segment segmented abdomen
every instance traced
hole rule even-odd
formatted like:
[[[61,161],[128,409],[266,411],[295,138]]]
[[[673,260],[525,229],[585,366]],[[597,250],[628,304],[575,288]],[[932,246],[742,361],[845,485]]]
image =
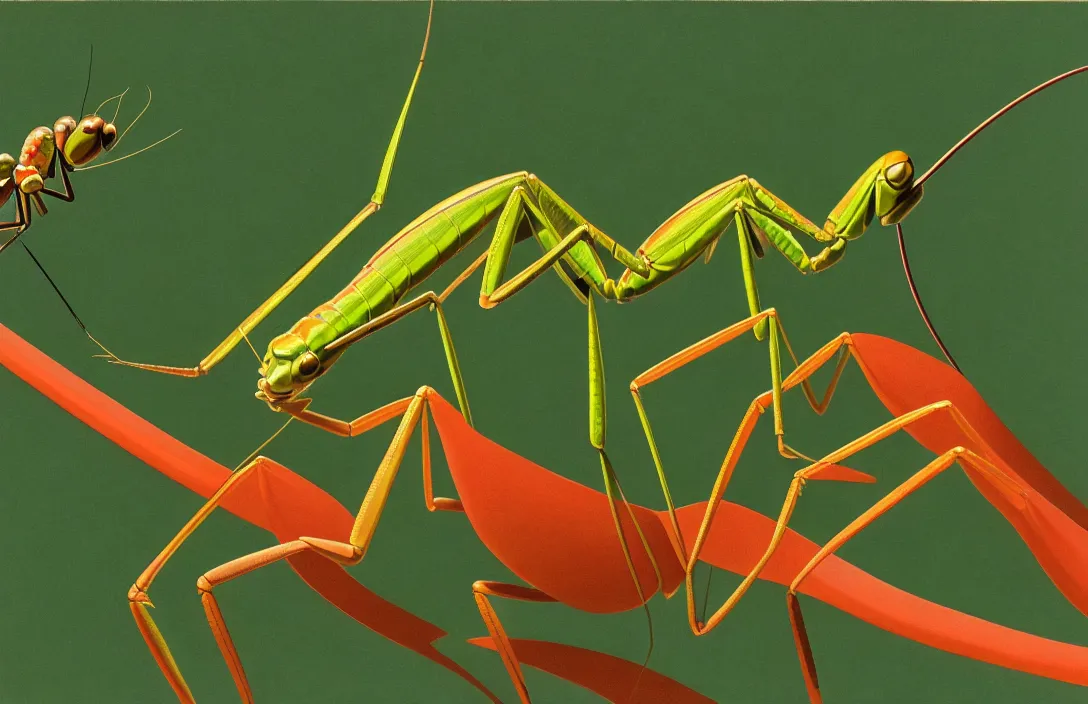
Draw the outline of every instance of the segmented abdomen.
[[[506,201],[514,187],[525,180],[527,172],[517,172],[485,181],[455,194],[422,214],[381,247],[353,280],[329,301],[314,309],[307,318],[319,320],[335,328],[337,337],[363,325],[370,320],[394,308],[414,288],[423,282],[473,240],[495,215]],[[295,327],[308,327],[304,318]]]

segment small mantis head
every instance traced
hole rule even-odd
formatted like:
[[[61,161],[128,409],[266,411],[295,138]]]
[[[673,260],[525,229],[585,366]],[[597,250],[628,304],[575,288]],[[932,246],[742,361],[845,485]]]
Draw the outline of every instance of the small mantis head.
[[[902,151],[891,151],[875,161],[860,177],[830,214],[824,227],[844,239],[856,239],[866,231],[874,216],[879,217],[882,225],[900,223],[923,196],[923,187],[914,185],[915,170],[910,157]]]
[[[117,140],[117,130],[114,124],[97,115],[90,115],[85,117],[77,124],[76,120],[70,116],[63,117],[56,122],[54,129],[57,145],[67,162],[73,166],[82,166],[92,161],[105,151],[109,151]]]
[[[257,382],[258,390],[254,396],[272,405],[293,400],[302,393],[327,370],[340,357],[340,352],[324,353],[323,348],[327,331],[335,336],[335,331],[327,324],[307,317],[290,332],[272,338],[262,362],[261,377]]]

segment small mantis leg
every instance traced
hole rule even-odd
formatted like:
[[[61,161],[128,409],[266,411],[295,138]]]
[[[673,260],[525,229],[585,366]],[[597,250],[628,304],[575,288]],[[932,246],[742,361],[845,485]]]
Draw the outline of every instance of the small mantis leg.
[[[43,188],[40,193],[53,197],[65,202],[73,202],[75,199],[75,194],[69,178],[69,168],[65,162],[63,157],[58,154],[55,155],[55,163],[59,162],[59,169],[62,181],[63,191],[57,191],[53,189]]]
[[[21,192],[16,192],[15,196],[16,214],[15,220],[4,223],[0,223],[0,232],[15,230],[15,234],[5,241],[0,247],[0,254],[14,243],[30,226],[31,220],[29,210],[26,206],[26,196]]]
[[[264,302],[247,317],[210,353],[194,367],[178,367],[130,362],[121,359],[104,348],[104,357],[111,362],[141,369],[184,377],[198,377],[206,374],[221,361],[262,321],[300,285],[320,264],[337,247],[370,216],[379,210],[384,200],[397,150],[406,121],[407,115],[423,66],[428,44],[435,0],[431,0],[425,37],[418,65],[386,153],[378,178],[376,189],[369,203],[346,224],[339,232]]]
[[[955,447],[942,454],[879,501],[841,531],[822,547],[796,576],[790,585],[787,594],[787,602],[796,645],[810,701],[814,704],[822,702],[813,653],[797,595],[800,585],[817,566],[856,535],[897,504],[923,486],[936,476],[956,463],[989,481],[991,485],[1011,499],[1014,504],[1021,504],[1024,488],[1014,479],[984,458],[972,451],[961,447]],[[955,408],[946,406],[954,415],[958,413]],[[911,422],[925,416],[916,416]],[[880,433],[880,428],[871,435]]]
[[[498,597],[506,599],[544,603],[555,603],[557,600],[535,588],[491,581],[478,581],[473,584],[472,591],[478,609],[490,635],[494,642],[522,704],[531,704],[529,693],[520,665],[506,631],[488,597]]]
[[[748,222],[743,212],[738,210],[735,214],[734,218],[736,222],[743,278],[751,316],[757,316],[761,310],[758,290],[754,275],[754,261],[752,245],[754,238],[752,231],[748,226]],[[757,340],[762,341],[766,335],[767,322],[765,318],[754,325],[753,332]]]

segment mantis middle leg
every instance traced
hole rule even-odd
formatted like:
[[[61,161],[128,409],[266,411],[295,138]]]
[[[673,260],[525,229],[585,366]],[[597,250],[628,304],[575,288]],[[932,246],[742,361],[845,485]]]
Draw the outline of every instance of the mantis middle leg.
[[[632,395],[646,434],[665,497],[675,538],[674,547],[681,562],[686,565],[685,585],[689,625],[697,635],[705,634],[718,625],[732,610],[758,577],[774,553],[785,532],[791,509],[780,516],[773,539],[762,557],[722,606],[708,619],[697,618],[694,594],[694,571],[713,520],[736,466],[759,419],[769,407],[775,407],[776,431],[780,449],[786,457],[804,457],[784,444],[780,406],[781,393],[801,384],[809,404],[817,414],[822,414],[829,404],[848,357],[841,355],[823,398],[819,401],[808,379],[819,367],[833,357],[843,343],[845,336],[840,337],[816,353],[783,381],[778,381],[772,389],[753,400],[735,434],[714,484],[704,517],[689,556],[675,514],[675,510],[660,455],[641,396],[642,388],[743,334],[762,321],[769,321],[771,347],[777,349],[777,335],[780,331],[788,349],[789,344],[780,320],[774,309],[769,309],[710,336],[661,362],[637,377],[631,384]],[[876,481],[871,476],[834,464],[829,464],[809,478],[858,482]]]
[[[603,265],[588,241],[609,246],[614,255],[636,267],[639,260],[591,225],[535,176],[529,176],[526,187],[515,188],[500,214],[491,246],[488,251],[480,298],[481,306],[493,307],[521,289],[549,268],[556,267],[564,260],[579,278],[594,280],[593,272],[603,272]],[[618,494],[626,505],[618,478],[605,450],[606,416],[603,359],[593,291],[579,291],[568,277],[567,281],[588,305],[590,443],[599,454],[606,490],[610,498]],[[541,258],[505,283],[501,283],[522,218],[528,218],[541,229],[533,231],[547,251]],[[611,507],[620,543],[640,597],[644,597],[631,560],[628,543],[620,525],[614,499]],[[660,573],[645,538],[639,530],[640,539],[651,558],[660,583]],[[560,276],[566,278],[566,271],[558,269]]]
[[[555,603],[557,600],[535,588],[492,581],[478,581],[473,584],[472,590],[477,607],[515,688],[522,704],[531,704],[529,693],[520,665],[506,631],[488,598],[492,596],[508,599],[541,603]]]
[[[780,454],[791,459],[804,456],[785,443],[781,404],[783,385],[778,337],[779,333],[796,365],[796,358],[790,345],[779,315],[775,309],[769,308],[709,336],[654,365],[631,382],[630,390],[643,427],[667,505],[673,529],[679,542],[675,547],[681,562],[686,563],[687,557],[661,457],[641,395],[641,389],[724,345],[748,331],[771,323],[769,344],[772,390],[769,394],[774,416],[774,428]],[[839,363],[822,401],[817,401],[815,393],[807,378],[800,380],[806,399],[816,413],[822,415],[829,403],[846,362],[845,356]],[[741,426],[743,428],[753,413],[757,411],[753,405]],[[759,405],[757,413],[762,414],[767,408]]]

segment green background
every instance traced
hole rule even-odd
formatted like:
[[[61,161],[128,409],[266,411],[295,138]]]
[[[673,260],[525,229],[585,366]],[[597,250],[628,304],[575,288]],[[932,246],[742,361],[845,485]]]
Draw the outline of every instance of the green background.
[[[693,195],[739,173],[750,173],[818,224],[865,167],[889,149],[904,149],[922,170],[994,109],[1044,79],[1084,63],[1088,7],[1078,5],[439,3],[428,58],[384,208],[256,332],[259,346],[342,287],[376,248],[420,212],[457,190],[494,175],[527,168],[543,178],[589,219],[631,249]],[[89,106],[132,85],[120,124],[135,116],[147,83],[156,98],[121,153],[185,128],[178,137],[135,160],[75,177],[76,203],[55,203],[27,238],[95,335],[125,358],[192,366],[365,203],[417,58],[425,4],[66,4],[0,6],[8,69],[0,104],[2,149],[16,153],[29,129],[78,109],[92,40],[96,53]],[[1084,228],[1086,78],[1080,76],[1019,108],[950,162],[906,223],[918,285],[943,336],[967,374],[1010,427],[1076,495],[1088,499],[1088,479],[1082,469]],[[167,702],[173,698],[127,612],[127,587],[202,501],[109,443],[6,372],[2,374],[0,533],[0,702]],[[493,439],[558,472],[601,489],[600,468],[586,440],[585,312],[550,274],[495,311],[478,308],[475,278],[447,306],[478,427]],[[1053,587],[1012,530],[957,471],[946,473],[845,548],[841,555],[891,583],[951,607],[1050,638],[1084,643],[1084,621]],[[278,564],[218,592],[259,702],[481,702],[484,698],[451,673],[357,626]],[[112,396],[212,458],[232,467],[283,421],[253,399],[255,361],[241,348],[207,378],[194,381],[125,370],[100,362],[24,252],[14,249],[3,258],[0,321]],[[381,594],[451,632],[438,645],[510,701],[515,697],[497,656],[463,643],[485,632],[468,589],[475,579],[514,579],[476,540],[463,516],[424,511],[415,442],[370,553],[351,573]],[[599,307],[609,384],[609,446],[630,497],[654,508],[663,504],[626,383],[651,364],[747,314],[735,251],[726,241],[715,258],[632,305]],[[810,599],[804,602],[827,702],[1083,702],[1081,689],[953,656],[895,637]],[[780,586],[760,584],[717,632],[695,639],[685,623],[683,598],[653,600],[657,644],[650,666],[721,702],[802,702],[804,693]],[[874,226],[834,270],[805,278],[774,253],[756,265],[764,302],[778,307],[797,352],[806,355],[843,330],[886,334],[936,354],[904,283],[893,229]],[[746,338],[656,384],[645,395],[680,504],[703,500],[746,404],[768,386],[765,348]],[[223,513],[214,515],[165,569],[151,591],[157,618],[199,702],[237,701],[203,615],[193,583],[206,569],[272,543],[266,533]],[[314,391],[320,411],[348,418],[429,384],[453,398],[432,316],[413,316],[357,348]],[[355,509],[394,430],[391,424],[352,442],[293,426],[266,451]],[[898,436],[852,460],[881,479],[873,486],[821,485],[807,491],[793,526],[823,541],[931,458],[906,436]],[[498,605],[512,635],[571,643],[641,661],[648,640],[641,612],[593,617],[557,605]],[[828,452],[889,418],[852,365],[827,416],[816,418],[798,397],[788,399],[786,422],[792,445],[810,454]],[[776,457],[769,425],[763,425],[742,464],[728,497],[768,513],[776,513],[795,465]],[[540,702],[594,702],[595,695],[530,669],[529,688]],[[711,598],[718,604],[737,579],[718,574]],[[439,494],[453,490],[439,471]],[[456,272],[434,277],[439,290]]]

